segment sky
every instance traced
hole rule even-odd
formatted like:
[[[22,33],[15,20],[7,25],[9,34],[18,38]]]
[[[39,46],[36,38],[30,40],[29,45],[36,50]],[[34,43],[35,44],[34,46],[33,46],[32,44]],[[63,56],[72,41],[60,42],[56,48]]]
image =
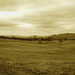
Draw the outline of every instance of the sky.
[[[75,33],[75,0],[1,0],[0,3],[0,35],[19,35],[23,36],[34,35],[50,35],[54,34],[69,33]]]

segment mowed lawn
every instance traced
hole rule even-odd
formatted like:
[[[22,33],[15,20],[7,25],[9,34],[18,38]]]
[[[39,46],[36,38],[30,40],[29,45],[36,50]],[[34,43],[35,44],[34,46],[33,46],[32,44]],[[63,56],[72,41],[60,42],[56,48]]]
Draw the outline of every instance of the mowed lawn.
[[[61,43],[57,42],[58,43],[51,43],[49,42],[48,44],[42,43],[43,44],[38,44],[37,40],[36,42],[32,41],[22,41],[18,40],[4,39],[0,39],[0,75],[75,75],[75,42],[74,40],[66,41],[65,41]]]

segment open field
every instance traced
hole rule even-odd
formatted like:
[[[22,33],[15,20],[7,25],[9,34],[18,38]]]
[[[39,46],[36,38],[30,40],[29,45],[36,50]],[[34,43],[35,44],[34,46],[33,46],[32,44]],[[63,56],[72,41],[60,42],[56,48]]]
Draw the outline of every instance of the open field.
[[[0,75],[75,75],[75,42],[74,40],[70,41],[72,40],[68,41],[65,41],[61,43],[57,42],[59,43],[55,43],[43,44],[45,43],[41,44],[38,44],[36,40],[36,42],[29,41],[31,42],[27,41],[13,40],[9,39],[11,40],[5,39],[0,39]]]

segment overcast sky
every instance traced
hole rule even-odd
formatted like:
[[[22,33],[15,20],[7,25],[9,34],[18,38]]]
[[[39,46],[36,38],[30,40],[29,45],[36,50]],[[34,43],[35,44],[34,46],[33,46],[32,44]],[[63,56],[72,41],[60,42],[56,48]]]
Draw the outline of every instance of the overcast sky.
[[[75,31],[75,0],[1,0],[0,3],[0,35],[24,35],[22,36],[31,35],[49,35],[63,33],[74,33]]]

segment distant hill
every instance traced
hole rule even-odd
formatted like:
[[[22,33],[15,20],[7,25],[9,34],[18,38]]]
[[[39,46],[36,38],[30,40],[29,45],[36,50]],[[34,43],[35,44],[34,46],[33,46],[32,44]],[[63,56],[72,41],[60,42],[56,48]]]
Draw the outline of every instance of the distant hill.
[[[46,36],[40,36],[36,35],[28,36],[22,36],[14,35],[4,36],[0,36],[0,38],[5,39],[12,39],[25,40],[39,40],[40,37],[42,40],[47,40],[45,41],[52,39],[50,40],[55,40],[56,39],[57,40],[61,38],[62,39],[74,39],[75,41],[75,33],[65,33],[63,34],[54,35]]]
[[[53,35],[50,37],[57,38],[66,38],[71,39],[75,39],[75,33],[65,33],[63,34]]]

